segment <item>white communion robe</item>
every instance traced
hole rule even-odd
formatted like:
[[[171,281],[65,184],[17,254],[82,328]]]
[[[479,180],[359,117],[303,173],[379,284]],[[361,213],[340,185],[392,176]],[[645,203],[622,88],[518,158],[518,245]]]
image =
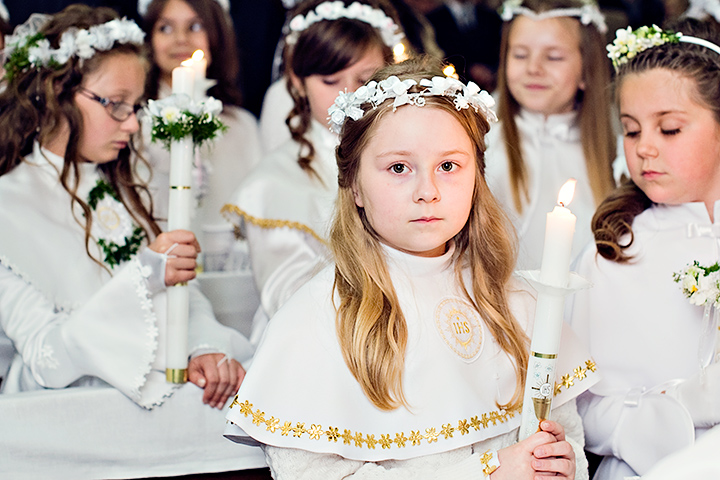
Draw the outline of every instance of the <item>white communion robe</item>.
[[[590,244],[577,260],[577,272],[595,285],[590,289],[576,293],[569,320],[574,330],[589,347],[603,378],[578,400],[578,408],[583,417],[588,450],[605,457],[595,479],[604,480],[645,473],[663,458],[691,444],[707,428],[695,428],[687,409],[673,397],[659,393],[676,379],[686,379],[700,371],[698,355],[704,307],[690,304],[672,275],[696,260],[707,267],[720,259],[718,248],[718,224],[712,225],[704,203],[690,203],[675,206],[656,205],[637,216],[632,224],[634,240],[626,252],[634,257],[627,265],[611,262],[597,255],[595,245]],[[714,212],[715,220],[720,214],[720,202],[716,202]]]
[[[60,186],[58,172],[62,169],[63,159],[35,145],[34,152],[12,171],[0,177],[0,273],[0,325],[16,350],[9,371],[4,376],[0,398],[0,476],[6,478],[123,478],[147,472],[193,473],[216,468],[240,469],[262,465],[256,452],[235,452],[232,457],[219,440],[220,432],[203,424],[208,421],[222,422],[222,413],[202,403],[202,391],[191,383],[180,387],[165,382],[165,316],[167,300],[164,283],[165,257],[144,247],[140,254],[109,271],[90,259],[86,251],[80,209],[70,210],[70,195]],[[254,349],[238,332],[218,324],[206,299],[191,286],[189,348],[190,354],[221,352],[243,362],[250,358]],[[84,199],[100,177],[96,163],[81,163],[78,195]],[[173,450],[184,442],[194,443],[198,441],[206,442],[196,451],[209,457],[177,457]],[[100,248],[91,237],[89,249],[98,258],[103,259]],[[175,432],[171,440],[166,438],[167,431]],[[110,438],[102,432],[109,429]]]
[[[247,239],[251,266],[261,305],[254,327],[253,338],[258,338],[266,322],[298,287],[304,283],[316,272],[328,253],[326,242],[337,196],[337,167],[334,150],[339,138],[326,127],[313,120],[308,138],[315,148],[315,156],[311,164],[318,177],[307,172],[298,165],[299,145],[292,139],[269,154],[251,173],[238,189],[231,204],[224,207],[227,218],[239,228]]]
[[[389,269],[408,328],[403,386],[408,406],[382,412],[369,401],[343,360],[337,338],[332,291],[334,268],[327,267],[293,295],[268,325],[251,367],[227,416],[226,436],[236,442],[264,443],[268,463],[276,479],[391,478],[395,479],[484,478],[479,458],[487,449],[504,447],[516,443],[521,412],[499,409],[496,402],[508,402],[514,391],[516,378],[512,363],[493,338],[484,321],[459,292],[452,266],[452,248],[442,257],[422,258],[386,248]],[[578,345],[570,328],[565,328],[557,372],[568,373],[570,381],[556,387],[555,416],[564,426],[578,458],[578,478],[587,478],[587,464],[582,450],[583,434],[573,398],[598,380],[593,363]],[[536,298],[519,279],[511,281],[510,308],[522,327],[530,332]]]
[[[489,187],[510,217],[517,231],[519,242],[518,261],[517,268],[521,270],[535,270],[540,268],[546,225],[546,216],[556,205],[559,190],[568,179],[575,178],[577,182],[574,196],[569,208],[577,216],[571,258],[575,258],[588,242],[593,240],[590,223],[596,207],[586,168],[580,135],[577,112],[546,116],[521,109],[520,113],[515,117],[528,176],[529,202],[524,204],[522,213],[517,212],[513,199],[509,171],[506,142],[502,132],[502,123],[494,124],[486,136],[487,149],[485,153],[486,177]]]

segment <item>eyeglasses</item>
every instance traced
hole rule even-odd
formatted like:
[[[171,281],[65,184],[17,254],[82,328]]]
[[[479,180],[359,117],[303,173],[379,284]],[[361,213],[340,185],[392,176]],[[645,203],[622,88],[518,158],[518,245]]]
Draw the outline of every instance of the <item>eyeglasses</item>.
[[[123,122],[129,118],[132,114],[136,114],[143,106],[139,104],[133,105],[123,102],[118,102],[112,101],[105,97],[101,97],[98,95],[83,87],[80,87],[80,92],[84,94],[89,98],[101,104],[110,116],[110,117],[119,122]]]

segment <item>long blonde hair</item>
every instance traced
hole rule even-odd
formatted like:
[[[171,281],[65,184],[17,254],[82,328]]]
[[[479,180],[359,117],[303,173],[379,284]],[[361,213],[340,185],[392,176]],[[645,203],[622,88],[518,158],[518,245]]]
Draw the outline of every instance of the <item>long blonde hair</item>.
[[[358,121],[346,121],[337,150],[339,190],[336,213],[330,235],[330,247],[336,259],[334,288],[339,297],[336,324],[338,338],[346,364],[372,403],[382,410],[391,410],[407,404],[403,390],[404,357],[407,344],[407,324],[390,277],[381,244],[363,210],[355,205],[353,189],[364,148],[377,129],[378,123],[383,116],[392,114],[392,98],[374,109],[364,105],[365,115]],[[400,108],[438,108],[452,114],[462,125],[474,145],[477,164],[472,208],[467,223],[454,239],[456,247],[453,256],[457,281],[464,295],[486,322],[495,339],[514,362],[517,384],[513,397],[502,408],[517,408],[522,400],[522,386],[526,371],[528,338],[512,314],[508,305],[507,288],[515,263],[516,253],[514,233],[502,209],[490,192],[484,178],[484,137],[490,126],[482,114],[469,109],[458,111],[449,97],[429,96],[424,107],[405,106]],[[442,74],[441,66],[426,59],[409,61],[382,69],[372,79],[379,81],[391,75],[418,80]],[[469,267],[472,279],[472,292],[467,290],[461,273]]]
[[[598,205],[615,186],[612,174],[612,165],[616,152],[616,141],[611,119],[611,100],[609,63],[606,58],[604,37],[593,24],[583,25],[578,21],[581,36],[580,49],[582,60],[582,78],[585,84],[585,90],[578,91],[577,106],[579,113],[580,135],[586,167],[595,202]],[[509,167],[509,175],[515,209],[521,214],[525,203],[529,201],[529,190],[530,180],[522,152],[520,135],[515,119],[521,107],[509,91],[506,75],[510,33],[515,21],[510,20],[503,25],[500,52],[500,64],[498,72],[498,115],[502,122],[502,133],[505,141]],[[524,0],[522,5],[536,12],[541,12],[554,9],[583,7],[583,0]]]

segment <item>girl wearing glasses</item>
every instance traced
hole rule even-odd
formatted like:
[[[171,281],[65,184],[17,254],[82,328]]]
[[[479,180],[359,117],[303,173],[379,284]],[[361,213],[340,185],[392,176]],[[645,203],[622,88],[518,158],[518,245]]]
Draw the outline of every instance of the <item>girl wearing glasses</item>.
[[[145,410],[162,406],[170,396],[193,397],[190,408],[211,410],[201,403],[221,409],[245,376],[240,362],[251,354],[247,339],[215,321],[208,301],[191,289],[188,380],[205,391],[190,386],[179,388],[165,381],[165,323],[166,287],[194,279],[199,244],[190,231],[161,232],[148,205],[148,190],[136,180],[132,140],[139,127],[136,115],[143,94],[147,65],[140,53],[144,35],[133,21],[116,19],[113,10],[75,5],[52,17],[35,15],[8,39],[4,62],[7,88],[0,96],[0,239],[0,326],[12,341],[17,353],[2,383],[2,393],[81,386],[112,386]],[[182,418],[192,418],[190,410]]]

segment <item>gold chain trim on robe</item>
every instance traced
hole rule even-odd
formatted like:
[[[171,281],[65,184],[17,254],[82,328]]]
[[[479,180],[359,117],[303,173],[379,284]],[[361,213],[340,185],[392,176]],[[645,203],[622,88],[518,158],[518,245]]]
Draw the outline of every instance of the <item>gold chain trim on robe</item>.
[[[301,223],[287,220],[263,219],[252,216],[235,205],[231,204],[226,204],[222,207],[221,212],[229,222],[234,223],[232,218],[228,214],[235,214],[250,223],[264,229],[279,228],[288,228],[301,231],[310,235],[323,244],[327,244],[326,240],[322,238],[308,226]],[[236,224],[236,237],[241,239]]]
[[[252,423],[259,426],[264,424],[268,432],[300,438],[307,433],[309,439],[316,440],[326,437],[328,441],[337,442],[340,438],[345,445],[353,445],[359,448],[366,447],[373,450],[379,445],[382,449],[401,448],[408,446],[419,446],[424,439],[428,444],[452,438],[455,433],[463,435],[469,434],[471,428],[477,431],[488,428],[490,424],[495,425],[506,422],[509,418],[513,418],[519,409],[501,410],[494,411],[467,419],[458,420],[456,427],[449,423],[443,425],[439,428],[434,427],[426,428],[424,434],[419,430],[411,430],[408,437],[404,432],[395,433],[381,434],[378,439],[374,434],[365,434],[345,429],[340,434],[340,428],[330,426],[326,431],[320,424],[312,424],[308,427],[302,422],[283,421],[273,416],[266,418],[266,413],[258,408],[253,410],[253,404],[246,400],[241,402],[237,394],[229,408],[238,407],[241,414],[247,417],[252,416]],[[568,389],[573,386],[575,379],[581,381],[587,378],[587,371],[596,372],[596,366],[593,360],[587,360],[584,366],[575,367],[572,374],[566,374],[561,377],[560,383],[556,383],[554,395],[558,395],[563,388]]]

